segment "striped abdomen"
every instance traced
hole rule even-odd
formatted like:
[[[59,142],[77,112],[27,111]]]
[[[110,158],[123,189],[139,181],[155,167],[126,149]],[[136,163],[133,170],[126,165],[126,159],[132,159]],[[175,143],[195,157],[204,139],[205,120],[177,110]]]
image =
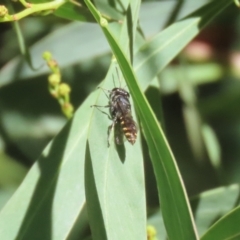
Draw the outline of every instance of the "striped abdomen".
[[[124,116],[120,117],[120,123],[124,134],[128,141],[133,145],[135,143],[137,136],[137,125],[131,116],[127,115],[129,116]]]

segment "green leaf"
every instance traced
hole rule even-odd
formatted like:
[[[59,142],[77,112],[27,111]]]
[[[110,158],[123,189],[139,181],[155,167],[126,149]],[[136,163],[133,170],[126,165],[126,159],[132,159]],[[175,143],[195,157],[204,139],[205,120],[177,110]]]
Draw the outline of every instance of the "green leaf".
[[[208,228],[219,218],[233,209],[235,205],[238,200],[239,192],[239,186],[236,184],[225,187],[221,187],[206,191],[195,197],[191,199],[191,206],[193,210],[197,227],[200,235],[207,231]]]
[[[58,240],[65,239],[70,233],[78,217],[81,213],[83,209],[85,201],[84,184],[84,173],[85,147],[90,115],[93,111],[90,107],[95,98],[95,94],[91,94],[88,98],[76,112],[74,117],[64,128],[61,132],[45,150],[39,159],[34,165],[14,195],[0,213],[0,239],[10,240],[15,239],[49,239],[49,238]],[[42,233],[37,235],[36,230]]]
[[[38,68],[44,64],[41,58],[42,54],[46,49],[53,53],[55,58],[59,63],[62,69],[74,64],[84,62],[89,59],[108,53],[110,49],[108,44],[98,25],[86,23],[78,24],[80,23],[70,23],[54,31],[50,34],[40,40],[35,44],[29,48],[31,54],[34,67]],[[23,62],[21,57],[18,56],[7,63],[0,71],[0,87],[16,80],[16,76],[20,80],[45,74],[49,71],[47,67],[42,67],[36,71],[32,71],[27,64]],[[159,15],[159,11],[155,13],[154,18],[152,15],[152,7],[155,9],[164,9],[165,14],[170,12],[169,6],[165,12],[165,2],[162,7],[163,2],[156,2],[157,5],[152,6],[152,3],[144,3],[141,7],[141,11],[143,15],[141,22],[144,30],[149,29],[153,26],[155,26],[157,21],[163,22],[167,15]],[[141,80],[144,84],[145,89],[148,85],[151,79],[145,79],[143,74]],[[188,13],[192,10],[192,6],[183,12]],[[162,35],[159,39],[163,38],[164,39],[170,37]],[[55,12],[58,14],[59,12],[65,5]],[[162,28],[157,26],[158,31]],[[194,4],[194,9],[198,4]],[[146,85],[144,82],[144,78],[147,83]],[[72,16],[72,12],[68,14]],[[149,14],[147,18],[145,14]],[[91,42],[87,40],[91,38]],[[74,9],[76,7],[71,5]],[[37,2],[43,2],[38,0]],[[178,41],[177,37],[175,41]],[[101,45],[101,48],[97,47]],[[178,34],[177,32],[173,34]]]
[[[1,152],[0,153],[0,163],[1,167],[0,172],[0,183],[1,187],[5,188],[12,187],[19,185],[25,176],[27,172],[27,168],[15,161],[7,155]]]
[[[108,118],[97,109],[94,109],[90,122],[88,137],[89,140],[87,146],[85,172],[85,184],[88,213],[93,239],[146,239],[146,208],[143,163],[142,154],[140,144],[140,136],[133,146],[127,142],[123,145],[115,145],[114,141],[113,132],[111,135],[109,148],[107,148],[107,129],[111,122]],[[112,89],[114,84],[112,77],[114,71],[114,79],[117,79],[115,67],[113,64],[104,83],[104,88]],[[103,106],[107,104],[107,99],[104,93],[98,89],[98,98],[92,103]]]
[[[93,239],[120,239],[146,239],[146,213],[145,190],[143,164],[142,153],[140,145],[140,135],[138,138],[133,148],[133,146],[127,142],[123,145],[115,145],[114,136],[112,132],[110,136],[110,147],[107,149],[107,132],[108,126],[112,123],[96,108],[90,120],[90,124],[86,154],[85,177],[86,198],[87,202],[88,213]],[[138,17],[136,17],[132,23],[130,34],[125,20],[121,25],[121,29],[117,32],[119,41],[122,47],[131,54],[132,47],[128,45],[133,43],[135,28]],[[112,65],[102,86],[105,90],[125,85],[120,79],[120,86],[117,81],[119,77],[115,69],[115,64]],[[95,105],[106,106],[108,101],[103,91],[99,90],[98,97],[94,103]],[[140,1],[135,1],[134,5],[129,5],[128,9],[131,9],[133,16],[137,15]],[[115,27],[113,24],[112,29]]]
[[[209,240],[216,239],[220,240],[235,239],[239,239],[240,233],[239,223],[240,221],[240,206],[237,207],[229,213],[227,214],[215,223],[201,238],[201,240]]]
[[[138,114],[140,118],[147,142],[152,160],[158,186],[159,195],[166,228],[170,239],[196,239],[195,227],[192,218],[191,212],[189,208],[187,198],[182,181],[173,156],[163,133],[144,96],[141,92],[134,74],[129,62],[108,28],[106,23],[102,24],[104,20],[89,1],[85,0],[86,3],[96,19],[101,26],[119,64],[125,79],[127,83],[136,105]],[[163,44],[159,48],[159,40],[155,46],[151,43],[151,48],[144,48],[143,60],[138,66],[144,65],[146,68],[141,68],[142,74],[137,73],[139,76],[151,72],[146,69],[156,69],[151,78],[147,76],[147,81],[157,74],[160,69],[159,66],[164,67],[173,56],[175,54],[199,31],[197,26],[202,26],[208,22],[213,17],[213,13],[222,11],[225,7],[229,5],[226,1],[222,1],[218,4],[211,5],[211,11],[207,11],[206,18],[202,19],[194,15],[190,18],[182,21],[173,27],[168,32],[171,36],[170,40]],[[169,53],[171,41],[181,46],[174,49]],[[184,36],[181,41],[172,41],[179,36]],[[166,59],[165,61],[157,61],[159,58]],[[186,38],[186,30],[190,31]],[[178,34],[173,34],[178,30]],[[169,49],[165,52],[160,50],[164,50]],[[206,11],[209,7],[203,9]],[[200,14],[198,12],[194,14]]]
[[[226,0],[219,0],[211,2],[190,15],[179,21],[171,25],[157,35],[150,41],[143,45],[137,53],[134,62],[134,68],[140,84],[142,89],[146,89],[152,79],[169,64],[172,59],[200,32],[202,28],[203,28],[233,2]]]
[[[86,7],[82,6],[78,6],[71,3],[72,2],[68,2],[66,3],[55,11],[54,14],[55,15],[69,20],[80,21],[90,22],[94,22],[94,19]]]
[[[51,233],[52,239],[62,239],[74,237],[72,228],[75,224],[83,215],[84,203],[85,197],[83,183],[83,176],[86,139],[87,134],[93,134],[89,141],[98,141],[100,145],[94,144],[90,144],[91,148],[104,146],[105,150],[108,142],[98,136],[106,136],[107,128],[107,119],[97,116],[94,123],[91,119],[90,112],[98,112],[90,107],[94,102],[99,91],[94,94],[92,94],[76,113],[72,122],[68,124],[60,134],[53,142],[34,166],[23,183],[9,203],[4,209],[0,216],[0,226],[8,225],[0,234],[0,238],[7,239],[19,239],[23,238],[32,239],[38,239],[39,236],[34,236],[37,227],[41,233],[39,239],[48,239]],[[138,239],[146,239],[146,209],[143,170],[143,162],[141,159],[140,140],[133,149],[130,145],[126,146],[125,155],[120,155],[119,162],[114,162],[117,153],[112,146],[111,150],[111,154],[107,156],[107,159],[99,158],[99,152],[91,151],[91,158],[98,162],[93,166],[97,167],[96,177],[99,172],[99,160],[106,161],[100,166],[105,170],[112,162],[115,170],[120,173],[117,178],[109,172],[109,185],[114,184],[109,188],[102,188],[110,198],[108,208],[105,208],[105,213],[110,222],[108,226],[113,226],[108,232],[110,239],[117,234],[118,239],[129,238],[134,235]],[[20,204],[21,209],[15,219],[9,224],[10,218],[5,218],[7,214],[16,211],[16,206]],[[100,117],[106,123],[100,135],[94,129],[99,129]],[[88,178],[86,173],[87,189],[92,178]],[[115,202],[119,204],[119,208],[112,204],[113,198]],[[108,78],[113,85],[111,73]],[[126,194],[122,194],[121,189],[126,189]],[[89,205],[96,199],[90,198]],[[119,191],[115,185],[120,186]],[[115,181],[111,181],[114,176]],[[28,194],[23,193],[28,190]],[[125,162],[122,164],[123,157]],[[98,185],[102,182],[97,181]],[[91,131],[89,129],[91,123]],[[127,183],[129,187],[126,188]]]
[[[188,78],[188,80],[194,87],[200,85],[216,82],[222,77],[224,73],[222,68],[220,64],[212,63],[204,63],[202,64],[197,64],[184,66],[184,69],[187,74]],[[179,75],[182,70],[182,66],[178,66],[176,65],[172,66],[170,65],[161,72],[160,81],[161,86],[161,90],[164,94],[168,94],[175,93],[179,88],[179,80],[180,76]]]
[[[158,33],[166,27],[166,22],[168,21],[169,17],[172,13],[172,11],[178,3],[178,1],[144,1],[141,6],[140,13],[140,25],[143,31],[146,38],[153,36]],[[185,1],[181,1],[181,5],[179,8],[179,12],[177,16],[176,15],[176,20],[178,20],[184,17],[209,2],[208,0],[197,1],[187,0],[183,0]]]
[[[84,62],[88,60],[97,56],[105,54],[109,52],[109,47],[100,29],[97,25],[93,24],[87,24],[71,23],[66,25],[58,30],[54,31],[42,39],[35,45],[31,47],[32,58],[34,66],[38,67],[41,66],[40,71],[32,71],[28,66],[28,64],[22,62],[22,58],[18,56],[19,57],[14,58],[3,67],[0,72],[0,86],[3,86],[12,82],[16,80],[16,76],[18,80],[20,80],[35,77],[39,75],[45,74],[50,71],[44,62],[41,56],[46,49],[52,53],[57,61],[61,68],[78,63]],[[101,48],[97,48],[96,46],[101,46]],[[87,40],[91,39],[91,41]]]
[[[227,187],[221,187],[206,191],[195,197],[190,199],[191,206],[194,213],[194,216],[198,231],[200,235],[206,232],[209,227],[220,217],[229,212],[235,205],[238,200],[239,192],[239,185],[235,184]],[[166,234],[164,228],[162,216],[160,211],[157,212],[150,216],[148,220],[148,224],[154,226],[157,231],[157,237],[160,239],[166,239]],[[215,237],[214,239],[220,239]]]
[[[121,69],[132,95],[137,108],[138,115],[139,115],[148,145],[157,181],[160,200],[161,204],[166,228],[170,239],[197,239],[195,229],[184,188],[180,179],[180,174],[175,163],[175,161],[167,142],[159,125],[137,83],[136,78],[128,61],[123,52],[107,27],[107,25],[102,25],[103,20],[92,4],[88,1],[85,1],[95,18],[102,27],[104,33],[107,38]]]
[[[93,131],[89,132],[89,139],[91,152],[85,152],[86,140],[92,113],[96,114],[101,114],[96,111],[89,108],[96,100],[97,92],[90,96],[77,112],[71,123],[69,123],[43,154],[39,160],[30,171],[23,183],[13,197],[2,211],[0,215],[0,239],[9,240],[22,238],[31,239],[48,239],[51,233],[52,239],[64,239],[71,234],[71,230],[77,219],[81,215],[84,203],[83,180],[83,170],[85,155],[88,164],[97,159],[100,150],[94,145],[94,141],[98,141],[97,137],[104,136],[100,144],[106,144],[106,130],[107,122],[101,124],[99,115],[91,123],[95,130],[100,131],[101,135],[97,135]],[[105,32],[115,52],[137,108],[149,145],[151,156],[154,162],[154,166],[157,173],[162,207],[164,210],[165,221],[170,237],[174,239],[196,239],[184,192],[179,181],[177,170],[165,139],[147,103],[135,81],[135,77],[129,64],[116,42],[107,31]],[[177,47],[179,31],[182,33],[180,24],[176,32],[172,32],[173,36],[172,41],[176,45],[162,45],[165,48],[171,49],[171,55],[172,59],[178,52],[180,48]],[[117,173],[119,178],[128,174],[134,178],[140,173],[141,166],[133,160],[133,163],[137,164],[136,169],[137,173],[131,175],[129,171]],[[170,57],[165,59],[157,67],[157,72],[170,61]],[[92,182],[98,184],[91,175],[91,168],[89,168],[87,177],[91,178]],[[151,80],[149,77],[147,85],[141,80],[141,87],[146,88]],[[125,169],[125,164],[131,164],[131,159],[127,159],[121,167]],[[99,166],[95,161],[92,172],[96,175],[96,166]],[[144,236],[143,229],[143,217],[141,217],[141,226],[142,236]],[[36,229],[41,231],[41,235],[36,236]],[[120,162],[117,163],[107,162],[111,164],[115,164],[114,167],[119,166]],[[141,200],[137,208],[143,205],[144,200]],[[183,45],[190,41],[187,37]],[[109,213],[104,212],[102,216],[108,216]],[[112,153],[111,152],[106,156],[110,159]],[[113,233],[112,229],[107,229],[107,232]],[[141,185],[136,188],[140,193]],[[160,56],[163,52],[159,51],[156,53]],[[224,6],[231,3],[224,1]],[[223,5],[215,5],[222,9]],[[113,151],[113,145],[108,151]],[[134,184],[135,178],[129,184]],[[187,20],[188,27],[192,26]],[[133,197],[128,200],[132,203]],[[117,182],[112,182],[114,187]],[[39,228],[46,229],[43,232]],[[127,150],[126,154],[133,149]],[[128,187],[125,192],[129,193]],[[151,54],[155,53],[153,48]],[[210,18],[207,14],[205,18]],[[170,33],[165,30],[165,34]],[[100,187],[103,182],[99,182]],[[153,69],[156,75],[155,67]],[[196,28],[195,24],[192,28]],[[169,48],[175,46],[174,49]],[[191,33],[191,28],[188,28]]]
[[[79,4],[79,5],[74,4],[71,2],[66,1],[66,3],[61,6],[53,12],[56,16],[64,18],[69,20],[86,21],[93,22],[94,20],[94,19],[88,10],[85,6],[81,6],[80,3],[77,1],[75,2]],[[44,0],[31,0],[31,2],[37,4],[47,2]]]

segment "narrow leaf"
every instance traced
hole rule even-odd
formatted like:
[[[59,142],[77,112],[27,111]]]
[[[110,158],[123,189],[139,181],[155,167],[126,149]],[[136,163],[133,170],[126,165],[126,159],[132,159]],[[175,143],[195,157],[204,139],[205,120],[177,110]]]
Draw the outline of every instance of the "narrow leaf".
[[[90,115],[93,112],[90,106],[96,97],[95,94],[91,94],[81,107],[75,114],[74,118],[68,123],[60,133],[45,150],[41,156],[31,169],[22,183],[16,192],[0,213],[0,239],[10,240],[15,239],[51,239],[55,240],[66,239],[71,232],[72,228],[83,209],[85,201],[84,182],[84,174],[85,146]],[[37,231],[42,234],[36,234]]]
[[[239,225],[240,219],[240,206],[239,206],[233,210],[229,213],[227,214],[215,223],[201,238],[201,240],[210,240],[215,239],[222,240],[235,239],[239,239],[240,235],[240,229]]]
[[[205,26],[217,16],[226,8],[232,4],[232,1],[226,0],[216,0],[218,1],[213,1],[181,20],[173,24],[161,32],[148,42],[141,47],[139,51],[138,51],[134,60],[134,68],[140,84],[143,90],[148,87],[149,83],[159,72],[163,70],[166,66]]]
[[[146,213],[145,190],[142,152],[140,146],[140,135],[133,147],[128,141],[121,145],[115,144],[114,128],[109,141],[111,146],[107,149],[108,140],[108,136],[107,132],[108,126],[113,123],[97,109],[94,109],[93,114],[90,120],[90,124],[86,156],[85,175],[86,201],[87,200],[88,213],[93,239],[109,239],[113,240],[132,239],[146,239]],[[129,53],[129,43],[132,44],[132,39],[134,35],[134,26],[130,26],[132,32],[128,34],[128,28],[125,20],[121,25],[121,30],[117,32],[120,36],[118,38],[121,46]],[[111,90],[115,87],[120,87],[125,85],[116,73],[115,64],[112,65],[102,86],[105,89]],[[98,90],[99,96],[93,104],[104,106],[108,105],[108,99],[102,90]],[[129,6],[133,15],[137,15],[138,5],[135,1],[136,6]],[[106,108],[106,113],[108,113],[108,108]],[[137,22],[137,17],[134,21]]]
[[[167,142],[159,125],[150,107],[147,102],[145,97],[141,92],[130,64],[120,48],[117,42],[112,35],[106,24],[102,24],[104,21],[92,4],[92,3],[86,0],[85,2],[96,19],[101,26],[119,64],[132,95],[141,121],[153,163],[158,186],[160,200],[166,227],[169,239],[197,239],[195,228],[184,188],[180,179],[180,175],[176,164]]]

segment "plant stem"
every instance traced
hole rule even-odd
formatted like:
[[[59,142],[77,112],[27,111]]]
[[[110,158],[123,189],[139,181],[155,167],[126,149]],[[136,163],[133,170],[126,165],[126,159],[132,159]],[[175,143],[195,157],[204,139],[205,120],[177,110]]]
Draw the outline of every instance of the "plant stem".
[[[0,17],[0,22],[18,21],[19,20],[31,14],[43,11],[50,10],[54,11],[55,10],[68,1],[64,0],[56,0],[51,2],[38,4],[27,3],[26,1],[22,0],[19,1],[28,9],[25,9],[22,11],[16,14],[10,15],[8,14],[3,17]]]

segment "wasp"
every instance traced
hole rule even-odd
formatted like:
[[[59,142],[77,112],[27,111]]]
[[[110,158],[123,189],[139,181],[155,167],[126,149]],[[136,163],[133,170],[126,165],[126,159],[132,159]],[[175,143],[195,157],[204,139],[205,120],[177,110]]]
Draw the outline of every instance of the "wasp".
[[[137,132],[138,130],[136,122],[134,121],[132,116],[130,100],[130,96],[129,92],[128,92],[122,88],[118,88],[116,87],[111,90],[107,90],[102,88],[101,89],[108,92],[108,95],[106,94],[109,100],[109,102],[107,106],[92,105],[92,107],[107,107],[109,108],[110,116],[109,116],[112,121],[112,123],[108,128],[108,146],[110,146],[109,140],[112,130],[115,129],[115,141],[118,145],[123,143],[123,139],[122,135],[125,135],[126,139],[133,145],[135,142],[137,138]],[[105,112],[104,112],[99,109],[102,112],[106,114]]]

